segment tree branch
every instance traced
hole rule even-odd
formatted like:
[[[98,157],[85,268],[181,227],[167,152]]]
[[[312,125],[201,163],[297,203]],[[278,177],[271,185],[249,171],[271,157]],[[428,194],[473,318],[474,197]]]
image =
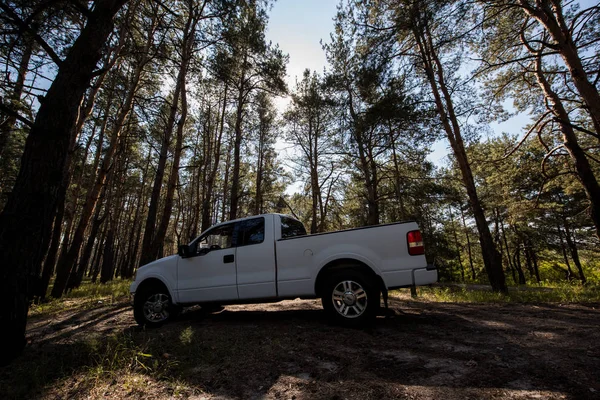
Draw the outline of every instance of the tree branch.
[[[22,122],[30,127],[33,127],[33,122],[26,118],[20,115],[16,112],[3,104],[0,101],[0,110],[1,110],[7,114],[14,117],[18,120]]]
[[[0,9],[2,9],[22,31],[26,31],[33,36],[35,40],[46,52],[57,66],[61,66],[63,61],[56,53],[52,47],[37,33],[37,31],[20,19],[18,15],[8,6],[2,2],[0,2]]]

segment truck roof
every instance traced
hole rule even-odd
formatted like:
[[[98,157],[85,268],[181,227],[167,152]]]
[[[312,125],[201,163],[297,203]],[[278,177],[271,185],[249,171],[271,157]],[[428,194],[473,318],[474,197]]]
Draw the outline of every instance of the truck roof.
[[[223,221],[219,223],[215,224],[211,226],[218,226],[224,224],[243,221],[248,219],[255,218],[263,216],[275,215],[290,218],[296,220],[297,220],[297,218],[293,216],[288,214],[276,213],[263,213],[263,214],[247,216],[233,220]]]

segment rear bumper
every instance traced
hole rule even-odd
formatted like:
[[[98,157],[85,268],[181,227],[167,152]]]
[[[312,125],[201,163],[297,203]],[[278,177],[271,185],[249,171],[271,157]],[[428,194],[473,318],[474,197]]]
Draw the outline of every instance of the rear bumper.
[[[438,274],[436,266],[432,264],[428,264],[425,268],[409,269],[390,272],[383,274],[384,281],[389,291],[390,290],[415,286],[432,284],[438,281]]]
[[[415,286],[431,284],[437,282],[438,278],[438,273],[436,268],[432,265],[428,265],[426,269],[421,269],[413,270],[413,282]]]

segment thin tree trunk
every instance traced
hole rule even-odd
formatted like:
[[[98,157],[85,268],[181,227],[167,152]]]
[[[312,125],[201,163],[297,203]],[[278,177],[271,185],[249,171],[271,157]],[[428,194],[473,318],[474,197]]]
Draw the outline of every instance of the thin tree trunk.
[[[472,256],[472,252],[470,239],[468,229],[466,223],[464,214],[461,207],[459,207],[459,209],[461,213],[461,218],[463,223],[464,231],[466,236],[467,244],[469,263],[472,275],[472,280],[475,281],[476,274],[475,271]]]
[[[45,259],[39,284],[38,290],[36,294],[42,302],[45,300],[51,278],[54,273],[55,265],[60,243],[60,239],[63,223],[65,204],[65,196],[61,195],[58,200],[57,212],[55,218],[52,236],[51,244]]]
[[[521,264],[520,253],[520,249],[518,245],[513,255],[513,262],[518,274],[519,278],[519,284],[522,285],[526,285],[526,280]]]
[[[519,280],[517,278],[515,274],[515,269],[513,266],[512,261],[512,257],[510,252],[510,248],[508,242],[506,234],[506,229],[505,229],[503,221],[501,219],[500,224],[500,226],[502,231],[502,235],[507,255],[507,262],[512,275],[513,281],[515,284],[519,284]]]
[[[114,272],[114,246],[115,238],[113,229],[109,228],[104,249],[103,259],[100,276],[100,283],[104,284],[108,282],[112,279]],[[111,224],[110,220],[108,223]]]
[[[182,150],[184,125],[186,120],[188,111],[186,93],[185,82],[182,82],[181,99],[182,107],[181,116],[178,124],[177,133],[177,137],[174,152],[174,157],[168,183],[167,184],[167,190],[164,207],[161,220],[158,227],[152,244],[151,251],[157,253],[159,248],[161,248],[165,238],[172,212],[174,196],[175,190],[177,186],[179,174],[179,167]]]
[[[567,244],[572,259],[578,271],[580,280],[581,280],[582,284],[585,284],[587,280],[586,280],[576,244],[571,232],[569,226],[567,219],[563,217],[563,221],[565,230],[565,237]]]
[[[25,33],[23,36],[23,40],[24,46],[23,53],[19,62],[19,67],[17,72],[17,76],[14,87],[8,99],[12,107],[16,103],[20,103],[23,92],[24,85],[28,70],[31,57],[34,50],[35,42],[31,33]],[[0,123],[0,160],[4,159],[4,151],[11,135],[17,120],[16,115],[8,115]],[[14,110],[13,111],[18,112],[18,110]]]
[[[563,258],[565,262],[567,269],[567,280],[569,281],[573,278],[573,274],[570,263],[568,258],[566,245],[565,245],[563,237],[563,232],[559,225],[558,227],[558,233],[560,241]]]
[[[98,275],[100,272],[100,263],[101,263],[104,246],[107,235],[109,225],[108,220],[104,225],[100,236],[98,241],[96,245],[95,252],[93,257],[93,261],[90,267],[90,271],[91,279],[92,283],[96,283]]]
[[[244,60],[242,66],[242,73],[238,89],[238,93],[236,117],[234,144],[233,167],[231,189],[230,210],[229,219],[232,220],[236,219],[238,215],[238,206],[240,195],[240,154],[242,138],[243,115],[246,95],[245,82],[245,70],[247,63],[247,50],[244,53]]]
[[[214,152],[212,168],[207,178],[206,189],[203,194],[202,215],[202,220],[201,231],[203,232],[211,226],[213,221],[210,217],[212,208],[211,205],[214,187],[220,161],[221,149],[221,145],[225,124],[224,124],[227,102],[227,97],[228,85],[225,84],[223,99],[223,103],[221,113],[219,127],[219,131],[216,142],[214,146]],[[226,189],[227,183],[227,171],[226,173],[224,186]],[[224,199],[226,195],[224,192]]]
[[[464,266],[462,262],[461,254],[459,244],[458,238],[455,226],[454,225],[453,215],[451,209],[450,205],[448,210],[450,217],[455,245],[456,250],[459,263],[461,270],[461,281],[465,283],[465,271]]]
[[[229,182],[229,172],[231,165],[231,154],[233,142],[233,138],[230,138],[227,151],[227,156],[225,162],[225,174],[223,182],[223,200],[221,218],[222,221],[225,221],[227,216],[226,211],[227,205],[226,201],[229,187],[228,188]]]
[[[533,264],[534,271],[536,278],[537,282],[540,283],[541,281],[538,264],[538,260],[537,255],[533,248],[531,241],[529,241],[529,249],[531,257]]]
[[[349,111],[354,123],[353,135],[358,147],[359,155],[359,167],[365,179],[365,185],[367,205],[367,216],[366,225],[375,225],[379,224],[379,205],[377,197],[377,176],[372,174],[371,165],[372,159],[368,159],[365,147],[367,147],[363,136],[364,135],[358,123],[359,119],[354,107],[352,89],[346,88],[349,98]]]

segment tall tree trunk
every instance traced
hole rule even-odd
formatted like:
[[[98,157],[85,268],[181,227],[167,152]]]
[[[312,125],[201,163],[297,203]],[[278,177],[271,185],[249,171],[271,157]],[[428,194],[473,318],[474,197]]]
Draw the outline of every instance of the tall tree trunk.
[[[432,36],[427,23],[422,21],[421,16],[417,16],[418,20],[413,27],[413,33],[420,51],[426,74],[432,90],[438,112],[460,170],[463,182],[467,191],[469,201],[477,226],[484,264],[492,289],[497,292],[508,293],[501,257],[495,246],[476,188],[469,161],[464,146],[459,122],[454,110],[452,98],[445,82],[443,66],[438,57],[432,42]]]
[[[264,146],[265,134],[263,131],[263,127],[259,125],[259,145],[257,153],[257,167],[255,183],[255,200],[254,198],[255,205],[254,214],[257,215],[262,214],[263,210],[263,192],[262,184],[263,180],[264,162]]]
[[[0,241],[3,245],[3,250],[0,254],[0,303],[4,305],[0,311],[0,324],[3,328],[5,349],[0,354],[0,364],[6,364],[22,352],[25,345],[25,331],[29,301],[33,293],[34,283],[38,278],[42,260],[48,248],[58,200],[58,192],[63,180],[70,142],[78,116],[78,110],[108,37],[113,29],[113,18],[126,0],[97,0],[85,26],[59,67],[56,77],[41,104],[26,142],[20,170],[14,188],[0,217]]]
[[[222,136],[223,138],[225,116],[227,105],[227,98],[228,84],[225,84],[220,120],[219,125],[219,130],[215,145],[213,146],[214,151],[212,169],[207,177],[205,192],[203,194],[201,232],[203,232],[211,226],[213,221],[210,217],[212,208],[211,205],[214,187],[219,166],[220,160]],[[227,187],[227,171],[226,174],[224,186]]]
[[[238,93],[236,117],[235,129],[233,162],[231,189],[230,210],[229,219],[234,221],[238,216],[238,206],[240,195],[240,155],[242,136],[243,117],[246,95],[247,95],[245,85],[245,67],[247,64],[247,50],[244,53],[244,60],[242,66],[242,73],[238,89]]]
[[[377,183],[376,168],[372,168],[373,159],[368,156],[368,147],[365,142],[364,133],[359,123],[359,118],[354,108],[353,99],[353,94],[351,88],[347,87],[346,89],[349,96],[349,109],[350,115],[354,123],[353,135],[358,147],[359,155],[359,167],[364,176],[367,205],[367,216],[366,225],[375,225],[379,224],[379,205],[377,195]]]
[[[225,175],[223,181],[223,191],[221,216],[221,220],[224,221],[226,220],[227,203],[226,201],[229,188],[229,173],[231,165],[231,153],[233,145],[233,138],[230,138],[227,150],[227,155],[225,161]]]
[[[180,119],[178,123],[176,142],[174,152],[174,157],[169,178],[167,185],[167,191],[162,216],[153,241],[151,251],[157,253],[164,241],[172,212],[174,196],[175,190],[177,186],[179,174],[179,167],[182,150],[184,127],[188,111],[185,82],[182,83],[181,98],[182,109]]]

